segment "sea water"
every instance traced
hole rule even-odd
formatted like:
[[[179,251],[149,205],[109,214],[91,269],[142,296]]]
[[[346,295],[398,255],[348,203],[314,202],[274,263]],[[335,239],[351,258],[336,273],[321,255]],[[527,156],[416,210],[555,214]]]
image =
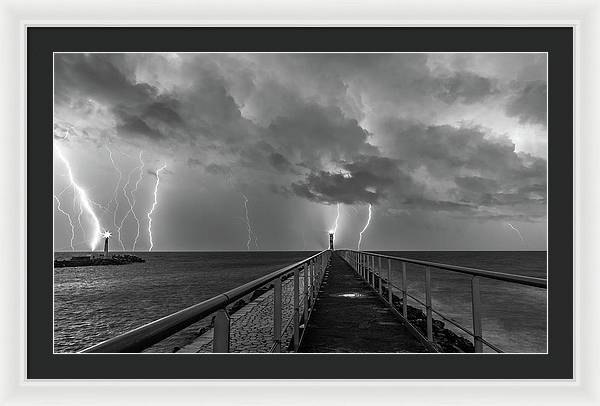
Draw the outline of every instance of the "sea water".
[[[54,268],[54,352],[75,352],[149,322],[210,298],[242,284],[314,254],[309,252],[135,252],[147,262],[116,266]],[[482,322],[484,338],[507,352],[546,352],[546,290],[490,280],[481,279]],[[542,278],[546,278],[546,252],[421,251],[417,252],[385,252],[391,255]],[[436,310],[467,327],[472,328],[470,277],[456,273],[432,270],[432,304]],[[418,266],[408,266],[407,279],[408,292],[424,302],[424,270]],[[151,348],[157,352],[171,352],[174,346],[182,346],[194,339],[197,329],[190,328]],[[399,264],[392,264],[392,282],[401,287],[401,273]],[[55,253],[55,259],[69,258],[78,253]],[[418,303],[409,300],[410,305],[419,307]],[[384,277],[388,274],[384,260]]]

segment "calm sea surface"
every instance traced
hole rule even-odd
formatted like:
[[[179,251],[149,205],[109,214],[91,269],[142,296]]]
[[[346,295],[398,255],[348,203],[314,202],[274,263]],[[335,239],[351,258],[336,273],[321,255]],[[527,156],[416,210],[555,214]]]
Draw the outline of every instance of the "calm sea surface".
[[[74,352],[209,298],[313,254],[309,252],[148,252],[135,254],[145,259],[145,263],[120,266],[58,268],[54,269],[54,347],[56,352]],[[546,290],[482,279],[481,286],[484,338],[508,352],[546,352]],[[530,276],[546,278],[546,252],[466,252],[450,251],[440,252],[386,252],[392,255]],[[433,270],[432,275],[432,300],[434,308],[464,325],[471,328],[470,278],[458,274]],[[170,352],[174,346],[181,346],[193,339],[199,326],[193,326],[153,347],[151,351]],[[424,300],[424,272],[419,266],[408,266],[408,292]],[[392,279],[399,286],[400,267],[392,267]],[[56,259],[69,258],[74,253],[56,253]]]

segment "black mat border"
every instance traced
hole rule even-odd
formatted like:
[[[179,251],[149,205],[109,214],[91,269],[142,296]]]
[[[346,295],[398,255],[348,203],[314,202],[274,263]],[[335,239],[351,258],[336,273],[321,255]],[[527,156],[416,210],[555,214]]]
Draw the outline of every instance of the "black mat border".
[[[28,27],[27,32],[27,234],[28,256],[27,260],[26,365],[28,379],[188,379],[201,378],[224,379],[357,379],[571,379],[573,375],[573,199],[573,31],[571,27],[420,28],[185,28]],[[52,354],[52,136],[52,52],[87,52],[167,51],[326,52],[549,52],[549,353],[525,355],[371,355],[367,354],[215,355],[126,354],[120,355],[92,355]]]

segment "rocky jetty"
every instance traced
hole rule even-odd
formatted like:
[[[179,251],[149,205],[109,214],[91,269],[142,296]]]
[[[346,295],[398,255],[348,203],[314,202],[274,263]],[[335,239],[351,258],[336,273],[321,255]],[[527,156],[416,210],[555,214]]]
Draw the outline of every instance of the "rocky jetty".
[[[445,323],[436,319],[432,319],[432,327],[434,344],[439,352],[450,353],[474,353],[474,348],[473,343],[463,337],[458,335],[445,327]],[[407,305],[407,317],[410,323],[425,336],[427,335],[427,321],[426,314],[420,309]],[[401,299],[393,294],[393,305],[401,314],[403,304]],[[388,297],[387,287],[382,286],[383,296]]]
[[[67,260],[54,260],[54,268],[67,267],[96,266],[117,265],[123,265],[133,263],[143,263],[145,260],[134,255],[125,254],[119,255],[115,254],[110,257],[106,257],[100,256],[96,257],[90,256],[75,256]]]

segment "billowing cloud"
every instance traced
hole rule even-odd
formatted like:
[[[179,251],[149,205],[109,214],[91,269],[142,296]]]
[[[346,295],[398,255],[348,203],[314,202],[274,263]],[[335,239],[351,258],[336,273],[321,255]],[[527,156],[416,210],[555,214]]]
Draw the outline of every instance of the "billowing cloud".
[[[441,89],[435,95],[446,103],[452,103],[459,100],[466,104],[471,104],[480,101],[495,92],[492,81],[488,78],[480,76],[471,72],[463,71],[459,71],[450,76],[440,79],[440,85]]]
[[[414,188],[411,178],[400,171],[398,164],[395,160],[383,157],[371,156],[360,156],[354,161],[340,163],[340,172],[334,172],[321,171],[309,173],[303,181],[293,183],[291,187],[293,192],[297,195],[311,200],[328,204],[341,203],[347,204],[366,203],[376,204],[382,199],[386,197],[388,191],[394,186],[401,187],[405,190]]]
[[[522,88],[518,89],[517,93],[509,102],[506,107],[506,112],[509,116],[518,118],[519,122],[524,123],[528,123],[546,125],[547,117],[547,87],[545,81],[532,81],[526,83]]]

